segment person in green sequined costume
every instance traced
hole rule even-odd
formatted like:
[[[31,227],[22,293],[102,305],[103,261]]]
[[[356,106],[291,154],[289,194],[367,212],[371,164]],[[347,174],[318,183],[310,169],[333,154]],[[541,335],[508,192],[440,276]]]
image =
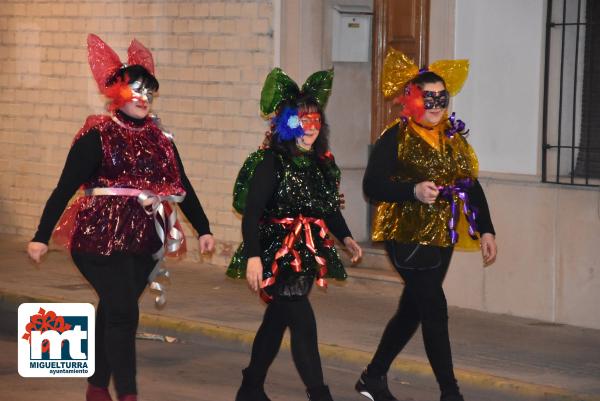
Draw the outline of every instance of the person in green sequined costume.
[[[328,132],[323,113],[331,85],[333,71],[323,71],[313,74],[301,90],[279,69],[274,69],[267,78],[261,99],[261,109],[264,115],[275,114],[271,129],[262,148],[249,156],[240,170],[234,189],[234,208],[243,215],[242,226],[243,242],[234,255],[226,273],[232,278],[246,278],[251,289],[261,293],[261,297],[268,303],[262,324],[255,337],[249,366],[243,370],[243,380],[235,401],[269,401],[263,387],[266,374],[278,351],[286,328],[290,328],[293,359],[312,401],[328,401],[333,400],[324,381],[318,350],[315,318],[308,296],[314,282],[321,286],[326,286],[326,277],[345,280],[346,274],[329,232],[343,242],[352,255],[353,262],[361,258],[362,250],[353,239],[341,213],[339,192],[340,172],[328,148]]]

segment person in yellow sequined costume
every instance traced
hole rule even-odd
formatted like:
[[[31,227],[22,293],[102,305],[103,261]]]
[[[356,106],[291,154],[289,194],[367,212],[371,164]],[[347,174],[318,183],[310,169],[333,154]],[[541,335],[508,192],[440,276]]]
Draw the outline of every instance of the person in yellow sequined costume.
[[[450,97],[460,90],[468,74],[468,60],[443,60],[420,70],[406,55],[392,49],[387,55],[383,69],[382,89],[386,97],[396,97],[394,102],[402,105],[402,116],[387,127],[374,145],[364,177],[363,188],[368,198],[377,203],[372,230],[372,241],[383,241],[389,257],[406,284],[397,311],[387,325],[374,357],[356,384],[356,391],[374,401],[396,401],[388,388],[386,375],[392,362],[421,325],[426,352],[441,391],[440,401],[464,401],[454,375],[448,331],[447,304],[442,286],[454,249],[473,250],[481,249],[484,265],[492,264],[496,257],[495,233],[483,189],[478,181],[478,159],[465,137],[468,132],[463,122],[447,112]]]

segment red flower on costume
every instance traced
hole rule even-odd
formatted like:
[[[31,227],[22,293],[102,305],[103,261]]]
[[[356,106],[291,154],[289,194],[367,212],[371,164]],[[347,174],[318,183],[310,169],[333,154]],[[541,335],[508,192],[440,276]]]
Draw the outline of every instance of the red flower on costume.
[[[405,117],[410,117],[416,120],[421,119],[425,111],[423,97],[423,92],[418,86],[414,84],[410,84],[405,90],[403,95],[394,98],[393,103],[402,105],[403,108],[401,114]]]
[[[104,95],[108,98],[112,100],[108,107],[109,111],[114,111],[120,108],[133,99],[133,93],[127,82],[128,82],[127,76],[125,79],[121,79],[117,81],[113,84],[105,89]]]
[[[334,161],[334,157],[332,153],[328,150],[322,155],[321,159],[327,159],[331,161]]]

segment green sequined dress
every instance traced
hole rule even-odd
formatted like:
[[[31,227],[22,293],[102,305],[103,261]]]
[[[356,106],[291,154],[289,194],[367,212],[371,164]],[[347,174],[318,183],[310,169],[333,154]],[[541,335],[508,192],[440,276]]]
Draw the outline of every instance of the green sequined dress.
[[[330,217],[340,213],[340,198],[339,193],[340,171],[332,156],[319,161],[312,151],[290,158],[271,150],[261,150],[253,153],[247,158],[238,175],[234,188],[234,208],[243,215],[251,180],[255,170],[265,157],[266,152],[271,152],[275,159],[276,188],[262,215],[258,228],[264,281],[273,276],[272,264],[277,251],[281,249],[284,239],[290,231],[290,226],[275,222],[274,219],[305,217],[321,219],[326,222]],[[292,266],[295,259],[291,251],[277,260],[278,271],[275,280],[275,284],[267,288],[267,293],[277,287],[280,294],[288,292],[297,293],[298,284],[312,282],[318,275],[320,267],[315,256],[325,258],[327,271],[325,277],[343,280],[347,275],[335,247],[329,245],[331,233],[324,238],[319,235],[321,229],[318,224],[309,224],[316,252],[312,252],[306,244],[306,233],[302,230],[293,247],[299,256],[301,262],[299,271],[295,271]],[[234,278],[245,278],[247,259],[242,242],[233,256],[227,271],[227,275]],[[304,292],[310,291],[310,285],[304,285]]]

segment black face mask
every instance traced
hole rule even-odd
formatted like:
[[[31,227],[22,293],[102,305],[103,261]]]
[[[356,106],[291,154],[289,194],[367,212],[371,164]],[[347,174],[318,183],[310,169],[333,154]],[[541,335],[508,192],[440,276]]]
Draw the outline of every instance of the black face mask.
[[[436,108],[443,109],[447,108],[449,103],[449,94],[447,90],[443,90],[438,92],[430,91],[423,91],[424,109],[428,110]]]

